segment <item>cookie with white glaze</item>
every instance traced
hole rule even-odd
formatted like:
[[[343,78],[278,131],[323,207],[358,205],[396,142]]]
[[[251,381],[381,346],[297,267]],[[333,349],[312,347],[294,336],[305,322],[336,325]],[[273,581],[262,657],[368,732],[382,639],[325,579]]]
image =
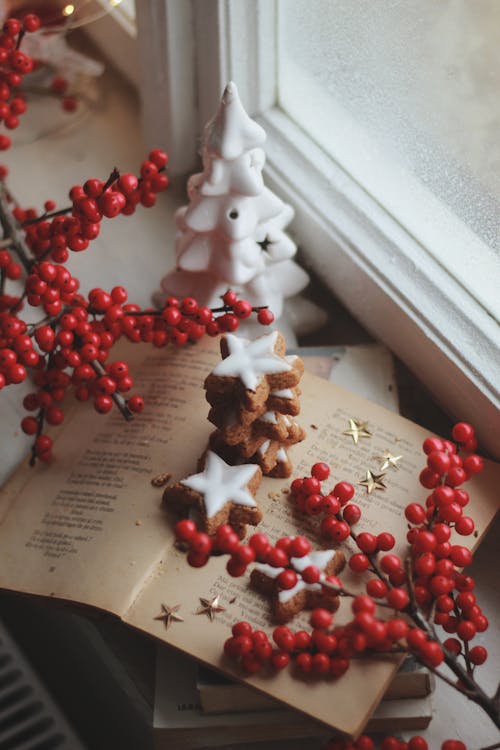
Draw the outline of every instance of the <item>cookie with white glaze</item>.
[[[284,623],[289,621],[298,613],[304,609],[312,609],[318,607],[323,607],[335,612],[339,605],[339,597],[332,591],[322,587],[320,582],[312,584],[306,583],[301,576],[301,572],[311,565],[317,567],[321,572],[320,581],[331,575],[337,575],[345,565],[345,558],[342,552],[338,550],[316,550],[301,558],[291,558],[290,567],[297,573],[298,579],[296,585],[292,588],[287,590],[279,588],[277,578],[284,568],[271,566],[266,564],[257,564],[252,571],[250,579],[252,586],[259,591],[270,596],[273,617],[277,622]]]
[[[229,523],[235,527],[245,524],[256,525],[262,520],[262,514],[254,497],[262,478],[262,471],[257,464],[246,464],[230,465],[210,449],[206,454],[204,467],[199,473],[189,476],[165,490],[163,500],[167,507],[182,508],[194,507],[199,511],[204,531],[211,536],[220,524]]]
[[[244,408],[251,411],[261,410],[271,391],[292,388],[298,384],[304,368],[302,360],[298,357],[285,357],[286,345],[283,336],[277,330],[251,341],[232,334],[227,334],[221,338],[221,360],[207,377],[205,381],[205,389],[210,392],[228,394],[243,404]]]

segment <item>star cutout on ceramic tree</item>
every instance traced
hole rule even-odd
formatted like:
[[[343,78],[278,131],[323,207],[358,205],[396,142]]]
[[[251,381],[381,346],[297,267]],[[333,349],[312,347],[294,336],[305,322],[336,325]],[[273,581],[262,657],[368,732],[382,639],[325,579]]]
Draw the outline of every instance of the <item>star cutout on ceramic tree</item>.
[[[394,456],[389,450],[385,450],[383,454],[375,457],[380,463],[379,471],[383,472],[390,468],[399,469],[398,462],[402,459],[402,455]]]
[[[182,622],[185,620],[179,615],[175,613],[181,608],[179,604],[170,607],[164,604],[161,605],[162,610],[161,614],[158,615],[153,619],[158,620],[163,620],[165,624],[165,628],[168,629],[172,622]]]
[[[345,431],[341,434],[352,437],[354,443],[358,444],[360,438],[372,438],[372,433],[367,430],[368,422],[353,419],[349,419],[349,429]]]
[[[369,496],[373,491],[378,490],[385,490],[386,486],[383,481],[386,473],[376,474],[367,469],[365,479],[361,480],[359,484],[365,487]]]
[[[229,354],[217,364],[213,371],[214,376],[222,376],[239,377],[247,389],[255,391],[263,375],[272,374],[291,371],[291,365],[281,356],[275,353],[275,349],[278,339],[278,331],[258,338],[252,341],[238,337],[232,334],[226,334],[225,339]]]
[[[215,596],[210,598],[199,597],[201,605],[196,612],[197,615],[206,614],[212,622],[215,618],[215,614],[218,612],[223,612],[227,610],[219,604],[219,598],[220,594]]]

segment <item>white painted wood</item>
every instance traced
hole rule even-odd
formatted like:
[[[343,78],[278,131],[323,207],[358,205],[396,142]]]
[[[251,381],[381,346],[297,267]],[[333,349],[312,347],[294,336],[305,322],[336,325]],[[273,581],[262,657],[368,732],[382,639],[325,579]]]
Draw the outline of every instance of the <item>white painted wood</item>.
[[[296,207],[296,220],[293,228],[302,244],[303,257],[360,322],[404,360],[421,381],[427,385],[443,407],[457,418],[472,420],[483,444],[494,454],[499,454],[500,436],[498,374],[500,370],[500,329],[494,320],[458,282],[376,202],[279,110],[273,108],[258,120],[268,132],[266,178],[271,188]]]
[[[174,175],[188,172],[195,167],[199,130],[196,118],[196,91],[194,83],[194,43],[192,31],[191,3],[184,0],[170,0],[166,2],[155,0],[141,0],[136,6],[140,68],[140,89],[145,142],[149,146],[159,146],[165,148],[170,156],[170,173]]]

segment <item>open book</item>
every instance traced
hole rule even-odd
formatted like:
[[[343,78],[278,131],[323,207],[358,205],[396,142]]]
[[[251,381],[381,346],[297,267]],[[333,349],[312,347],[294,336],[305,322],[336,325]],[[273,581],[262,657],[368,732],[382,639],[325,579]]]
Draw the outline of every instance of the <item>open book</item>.
[[[147,410],[131,423],[124,423],[119,413],[98,418],[88,409],[77,409],[59,432],[55,446],[56,462],[30,470],[23,465],[2,492],[0,506],[0,588],[88,605],[112,612],[127,623],[240,680],[241,672],[222,657],[222,645],[235,621],[245,619],[270,632],[269,602],[248,587],[248,576],[232,580],[225,571],[225,557],[212,559],[204,569],[191,568],[174,544],[174,519],[160,507],[162,490],[151,485],[153,476],[168,471],[176,481],[196,471],[196,461],[205,449],[211,428],[202,383],[219,358],[217,341],[207,340],[188,348],[145,352],[135,345],[126,354],[137,376],[137,388],[146,398]],[[302,409],[299,420],[307,431],[306,441],[293,447],[294,477],[308,473],[312,463],[321,459],[332,465],[332,484],[340,480],[352,481],[363,515],[360,526],[376,533],[388,529],[400,540],[405,539],[406,523],[403,512],[406,502],[424,497],[417,477],[424,461],[420,446],[428,432],[409,421],[306,372],[302,380]],[[380,700],[398,667],[397,658],[357,660],[338,682],[321,679],[304,682],[287,669],[273,677],[253,676],[247,682],[261,691],[351,736],[360,732]],[[289,482],[265,477],[257,495],[265,516],[260,528],[273,538],[305,532],[320,545],[315,519],[294,516],[286,493],[280,492]],[[469,508],[479,534],[469,542],[477,543],[494,516],[500,468],[488,462],[484,472],[469,483],[473,500]],[[386,489],[368,495],[359,483],[367,469],[378,470],[377,457],[388,449],[402,456],[399,470],[387,470]],[[350,437],[343,434],[351,417],[368,421],[372,437],[355,445]],[[212,621],[196,613],[201,598],[218,594],[225,609]],[[173,622],[169,628],[158,618],[162,604],[176,606],[184,622]],[[345,601],[336,617],[338,623],[349,617],[349,602]],[[293,627],[307,627],[307,616],[303,615],[294,620]]]

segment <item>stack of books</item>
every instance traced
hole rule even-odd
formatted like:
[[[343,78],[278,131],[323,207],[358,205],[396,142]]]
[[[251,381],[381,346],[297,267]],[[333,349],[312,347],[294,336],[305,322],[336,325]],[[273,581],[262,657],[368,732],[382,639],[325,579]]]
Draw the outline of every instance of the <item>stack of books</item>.
[[[197,748],[221,747],[227,744],[300,739],[317,740],[319,744],[333,734],[331,728],[289,708],[243,683],[238,683],[168,647],[160,646],[158,650],[153,733],[156,750],[193,750]],[[405,730],[421,730],[427,728],[432,716],[431,695],[434,688],[434,677],[426,670],[409,657],[401,666],[365,729],[371,732],[397,732]]]

